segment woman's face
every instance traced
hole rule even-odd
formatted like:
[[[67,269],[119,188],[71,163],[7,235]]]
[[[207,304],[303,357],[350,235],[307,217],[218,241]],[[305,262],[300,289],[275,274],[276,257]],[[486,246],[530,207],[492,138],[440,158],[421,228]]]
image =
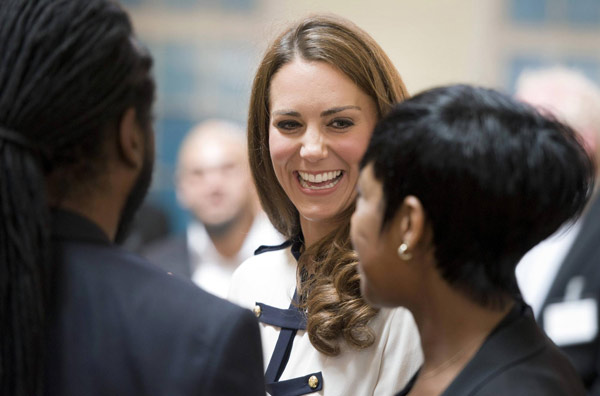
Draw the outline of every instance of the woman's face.
[[[383,216],[384,206],[382,184],[374,177],[372,165],[368,164],[362,171],[358,183],[359,194],[357,201],[356,208],[351,220],[351,238],[353,245],[359,256],[359,266],[361,293],[371,304],[378,306],[394,306],[401,305],[402,299],[399,295],[405,287],[410,270],[405,263],[398,258],[397,249],[402,240],[400,236],[394,233],[396,223],[392,223],[382,231],[381,227]]]
[[[377,110],[373,99],[366,94],[344,74],[326,62],[296,59],[281,68],[273,77],[270,87],[270,117],[269,136],[270,154],[276,176],[282,188],[300,213],[303,230],[307,238],[305,226],[309,223],[321,224],[327,228],[327,222],[354,202],[356,184],[359,172],[358,164],[365,151],[377,119]]]

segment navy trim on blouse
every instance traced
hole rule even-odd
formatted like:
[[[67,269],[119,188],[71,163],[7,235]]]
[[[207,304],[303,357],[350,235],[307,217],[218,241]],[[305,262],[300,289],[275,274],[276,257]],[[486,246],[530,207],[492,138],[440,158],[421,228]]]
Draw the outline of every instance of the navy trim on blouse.
[[[266,391],[273,396],[300,396],[316,392],[322,389],[323,383],[323,377],[321,371],[283,381],[278,381],[287,365],[297,330],[306,330],[306,314],[298,308],[298,298],[296,291],[288,309],[276,308],[260,302],[255,303],[260,307],[259,321],[263,323],[276,326],[281,328],[274,350],[265,373]],[[261,246],[255,251],[255,255],[270,251],[279,250],[291,246],[291,251],[296,260],[300,257],[303,241],[302,236],[289,240],[278,246]],[[311,379],[313,383],[316,377],[316,386],[310,387]]]
[[[323,377],[321,372],[316,372],[314,373],[284,381],[280,381],[269,384],[267,388],[268,393],[275,396],[285,395],[286,396],[300,396],[316,392],[322,390]],[[309,385],[309,379],[314,376],[318,381],[318,386],[313,389]]]
[[[258,255],[267,252],[279,250],[286,248],[292,244],[293,242],[292,240],[288,240],[279,245],[269,246],[271,245],[262,245],[257,248],[254,252],[254,255]]]
[[[288,328],[306,330],[306,315],[292,304],[289,309],[283,309],[277,308],[258,302],[256,304],[261,308],[260,321],[263,323],[283,328]]]

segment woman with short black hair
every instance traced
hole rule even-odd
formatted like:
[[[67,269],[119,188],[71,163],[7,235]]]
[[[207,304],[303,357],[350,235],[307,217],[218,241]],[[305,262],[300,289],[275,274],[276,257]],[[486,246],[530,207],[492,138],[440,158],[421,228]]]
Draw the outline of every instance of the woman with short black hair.
[[[493,90],[459,85],[429,90],[398,105],[378,123],[362,162],[357,207],[352,219],[351,237],[359,256],[362,293],[375,306],[405,306],[413,313],[419,330],[425,363],[400,395],[584,395],[584,390],[575,372],[566,359],[536,325],[529,307],[522,301],[515,277],[515,266],[524,253],[567,221],[579,215],[592,192],[594,167],[572,130],[557,121],[545,118],[529,107]]]

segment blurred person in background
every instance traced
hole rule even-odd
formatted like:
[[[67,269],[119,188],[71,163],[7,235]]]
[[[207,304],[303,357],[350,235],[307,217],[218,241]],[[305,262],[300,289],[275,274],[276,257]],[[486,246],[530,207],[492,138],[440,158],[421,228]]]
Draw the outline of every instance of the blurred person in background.
[[[392,105],[408,96],[400,75],[379,45],[365,32],[348,20],[334,16],[314,15],[302,19],[288,28],[271,43],[258,68],[252,88],[248,121],[248,148],[252,173],[263,207],[274,225],[289,240],[278,246],[264,247],[238,268],[233,277],[229,296],[232,301],[253,309],[261,324],[265,360],[269,362],[265,376],[270,395],[300,395],[316,393],[327,396],[348,395],[390,395],[408,381],[422,360],[415,323],[405,308],[376,310],[366,304],[360,292],[356,256],[349,239],[349,224],[355,201],[359,161],[366,148],[376,121],[390,110]]]
[[[231,276],[240,263],[251,256],[260,245],[281,243],[284,239],[274,228],[260,207],[250,173],[244,130],[234,123],[222,120],[208,120],[198,125],[185,137],[178,154],[176,177],[176,190],[178,201],[193,217],[184,235],[160,241],[144,249],[141,254],[169,272],[192,279],[197,285],[220,297],[226,297]]]
[[[493,90],[457,85],[428,90],[398,105],[375,128],[372,139],[362,161],[358,186],[359,196],[351,227],[352,242],[358,252],[362,293],[370,303],[383,307],[405,306],[412,312],[418,327],[425,360],[420,370],[398,395],[491,396],[503,395],[542,396],[583,396],[585,392],[580,379],[568,360],[538,327],[530,308],[521,298],[515,275],[515,267],[524,253],[563,224],[581,213],[590,195],[594,180],[594,167],[573,131],[563,124],[546,118],[530,107]]]
[[[155,85],[151,73],[152,59],[134,36],[128,15],[116,2],[108,0],[3,0],[0,4],[0,252],[0,394],[14,396],[250,395],[264,395],[261,346],[256,320],[251,313],[199,289],[191,283],[168,275],[143,259],[116,246],[145,195],[151,180],[154,155],[152,112]]]
[[[531,304],[538,321],[550,337],[569,357],[582,378],[590,395],[600,395],[600,350],[598,304],[600,297],[600,197],[596,191],[583,216],[575,223],[564,227],[529,251],[517,266],[517,277],[524,299]],[[541,111],[552,115],[570,125],[581,137],[590,156],[594,158],[597,170],[600,164],[600,88],[578,71],[561,67],[526,71],[520,75],[517,84],[516,97],[537,107]]]

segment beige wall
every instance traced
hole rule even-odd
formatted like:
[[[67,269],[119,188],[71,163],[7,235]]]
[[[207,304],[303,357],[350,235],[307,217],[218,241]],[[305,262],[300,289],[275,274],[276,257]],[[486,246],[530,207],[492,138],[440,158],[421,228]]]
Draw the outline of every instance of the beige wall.
[[[288,23],[306,14],[317,12],[331,12],[349,18],[368,32],[378,41],[394,62],[412,93],[436,85],[459,82],[475,83],[503,88],[507,83],[506,68],[507,61],[516,51],[525,54],[533,52],[551,57],[558,54],[595,52],[600,55],[600,28],[576,29],[566,26],[520,26],[511,24],[505,15],[509,0],[257,0],[260,7],[249,14],[204,9],[178,11],[144,7],[133,10],[134,23],[142,36],[160,40],[182,39],[188,42],[195,39],[242,39],[256,55],[256,64],[267,42]]]
[[[482,23],[488,9],[481,4],[494,2],[477,0],[395,0],[361,1],[354,0],[304,1],[287,0],[272,2],[278,4],[275,18],[280,20],[291,19],[295,16],[318,11],[333,12],[349,18],[371,34],[386,51],[402,75],[408,88],[411,93],[436,85],[457,82],[476,82],[494,84],[493,79],[485,81],[482,71],[482,63],[477,55],[481,52],[483,40],[486,35],[486,24]]]
[[[215,38],[244,37],[257,54],[257,61],[267,42],[288,23],[304,15],[317,12],[331,12],[349,18],[373,36],[388,54],[402,75],[408,88],[412,92],[436,85],[455,82],[469,82],[496,85],[495,75],[485,72],[486,65],[481,54],[487,50],[485,43],[491,33],[490,10],[498,0],[383,0],[369,1],[347,0],[263,0],[259,10],[249,15],[227,14],[204,10],[166,13],[162,9],[146,8],[133,12],[135,26],[141,35],[156,40],[175,39],[180,38],[184,40]]]
[[[197,7],[177,8],[171,0],[144,0],[137,6],[132,6],[131,13],[138,35],[149,45],[155,56],[155,72],[158,82],[157,121],[157,175],[154,180],[154,191],[170,193],[158,196],[177,219],[176,229],[184,228],[185,216],[176,208],[172,184],[173,160],[177,143],[186,131],[187,126],[206,118],[223,117],[244,123],[247,113],[247,105],[252,77],[267,43],[290,22],[310,13],[331,12],[349,18],[373,36],[388,54],[400,72],[411,94],[441,84],[464,82],[509,89],[518,68],[515,60],[522,56],[552,62],[580,56],[595,58],[600,65],[600,26],[574,27],[557,18],[551,23],[520,25],[506,16],[512,0],[256,0],[257,8],[250,10],[223,10],[224,2],[196,0]],[[173,55],[168,49],[181,44],[181,50]],[[567,0],[552,0],[548,4],[565,4]],[[600,83],[600,66],[593,71]],[[176,121],[163,125],[160,120]],[[165,89],[175,86],[175,90]]]

